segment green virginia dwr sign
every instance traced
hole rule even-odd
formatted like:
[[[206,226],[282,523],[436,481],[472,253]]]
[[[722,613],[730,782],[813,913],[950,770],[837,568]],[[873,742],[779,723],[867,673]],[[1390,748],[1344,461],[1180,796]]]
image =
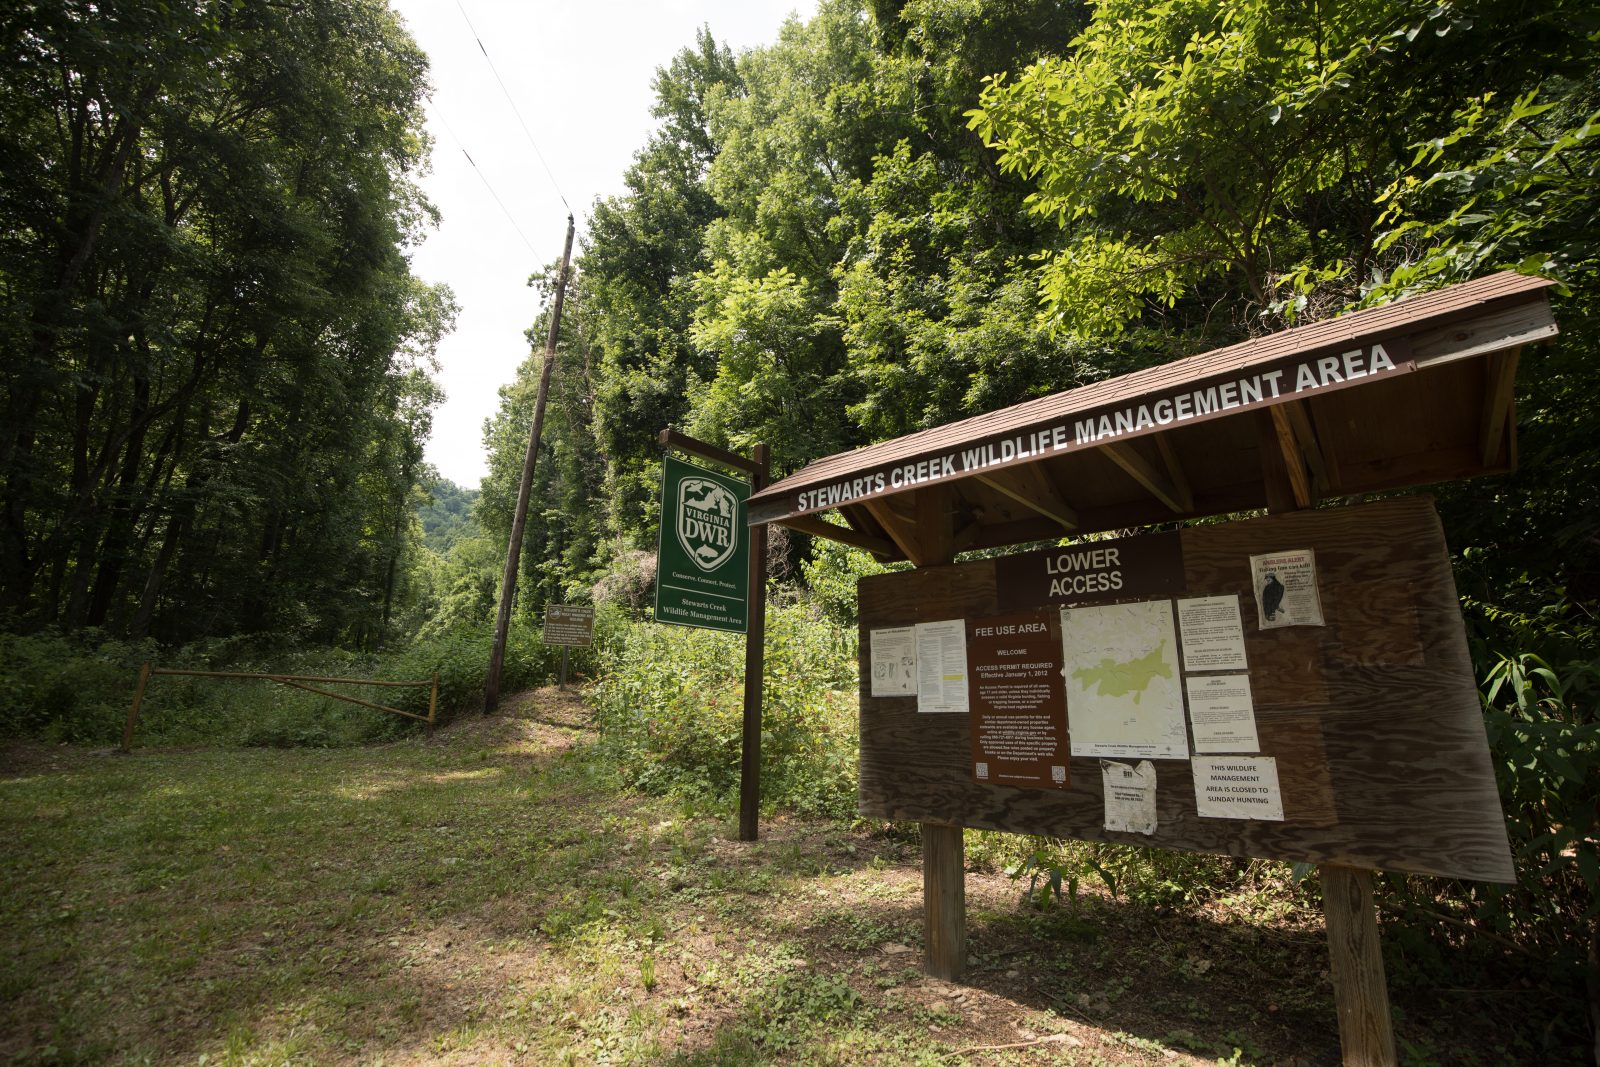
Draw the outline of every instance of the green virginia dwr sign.
[[[655,619],[660,622],[743,633],[747,630],[748,578],[748,537],[745,502],[751,490],[743,480],[715,473],[667,456],[663,461],[662,505],[656,584]]]

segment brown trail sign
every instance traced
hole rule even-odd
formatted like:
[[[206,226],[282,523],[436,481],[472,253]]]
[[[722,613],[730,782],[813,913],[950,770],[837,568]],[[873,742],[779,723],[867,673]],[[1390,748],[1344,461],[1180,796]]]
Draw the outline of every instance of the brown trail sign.
[[[922,822],[926,971],[954,979],[965,967],[962,827],[970,826],[1319,863],[1345,1063],[1396,1063],[1371,888],[1371,868],[1502,882],[1514,876],[1442,529],[1426,497],[1317,511],[1323,502],[1512,469],[1516,460],[1513,378],[1522,348],[1556,335],[1543,280],[1504,273],[1287,331],[818,461],[749,498],[749,520],[839,540],[919,569],[861,581],[861,812]],[[1267,517],[953,565],[957,553],[1260,509]],[[1065,764],[1056,716],[1056,681],[1065,695]],[[845,526],[820,520],[833,509]]]

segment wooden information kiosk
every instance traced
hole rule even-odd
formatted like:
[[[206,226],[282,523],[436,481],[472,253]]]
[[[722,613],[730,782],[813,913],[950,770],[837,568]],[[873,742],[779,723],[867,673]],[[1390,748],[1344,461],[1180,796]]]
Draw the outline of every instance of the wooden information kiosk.
[[[973,827],[1319,864],[1345,1063],[1394,1064],[1395,1053],[1371,888],[1371,869],[1511,883],[1513,871],[1442,527],[1428,497],[1350,498],[1511,469],[1517,456],[1512,386],[1521,349],[1556,334],[1543,280],[1503,273],[1047,397],[816,462],[749,498],[749,518],[839,540],[917,568],[861,581],[861,748],[859,802],[863,815],[921,822],[924,844],[925,970],[956,979],[966,964],[962,828]],[[955,564],[958,552],[1065,539],[1067,546]],[[1185,526],[1182,519],[1265,511],[1260,517]]]

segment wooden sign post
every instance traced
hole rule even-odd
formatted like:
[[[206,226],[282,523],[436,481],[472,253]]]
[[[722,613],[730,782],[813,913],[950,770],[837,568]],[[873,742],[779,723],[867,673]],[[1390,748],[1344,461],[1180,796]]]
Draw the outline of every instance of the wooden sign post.
[[[695,519],[680,529],[683,520],[672,493],[664,491],[657,576],[656,622],[745,632],[746,640],[740,795],[740,841],[756,841],[759,835],[760,749],[763,696],[767,530],[764,526],[750,527],[746,521],[743,498],[739,499],[738,515],[731,528],[736,543],[721,547],[715,537],[697,545],[693,531],[703,523]],[[757,442],[749,459],[669,429],[661,431],[660,444],[748,474],[751,493],[765,489],[768,479],[768,447]],[[747,553],[746,573],[737,576],[745,582],[736,604],[730,588],[713,593],[700,570],[709,562],[738,562],[737,549]],[[676,577],[669,564],[683,558],[682,575]],[[709,482],[718,477],[710,472],[698,472]],[[737,543],[748,536],[747,546]]]
[[[544,644],[559,646],[562,650],[558,686],[564,688],[568,682],[569,649],[573,647],[589,647],[592,643],[594,619],[594,609],[592,605],[553,605],[547,605],[542,637]]]

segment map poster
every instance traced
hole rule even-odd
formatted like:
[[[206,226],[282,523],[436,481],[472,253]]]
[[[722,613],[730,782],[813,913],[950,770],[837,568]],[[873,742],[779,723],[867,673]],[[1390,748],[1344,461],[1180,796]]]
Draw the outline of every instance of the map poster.
[[[869,634],[871,673],[870,696],[877,697],[915,696],[917,692],[917,662],[914,629],[910,627],[873,629]]]
[[[1147,759],[1135,766],[1117,761],[1101,760],[1104,802],[1104,830],[1152,835],[1157,828],[1156,784],[1156,767]]]
[[[1318,588],[1314,552],[1310,548],[1249,557],[1258,610],[1258,626],[1262,630],[1293,626],[1325,626]]]
[[[1052,633],[1048,615],[1038,612],[975,620],[968,623],[967,646],[969,677],[971,755],[974,779],[980,783],[1032,788],[1068,788],[1068,763],[1066,720],[1059,644]]]
[[[1248,674],[1190,675],[1185,680],[1194,739],[1195,752],[1204,754],[1215,753],[1252,753],[1260,751]]]
[[[1275,757],[1205,757],[1197,756],[1191,761],[1198,814],[1203,817],[1274,821],[1284,821],[1284,815]]]
[[[1203,671],[1247,670],[1247,665],[1239,600],[1236,594],[1178,600],[1178,618],[1183,647],[1184,670],[1188,672]]]
[[[969,711],[964,619],[917,624],[914,629],[918,708],[918,713],[965,713]]]
[[[1072,756],[1093,757],[1188,758],[1188,736],[1178,665],[1179,656],[1171,601],[1163,600],[1060,610],[1068,721]]]

